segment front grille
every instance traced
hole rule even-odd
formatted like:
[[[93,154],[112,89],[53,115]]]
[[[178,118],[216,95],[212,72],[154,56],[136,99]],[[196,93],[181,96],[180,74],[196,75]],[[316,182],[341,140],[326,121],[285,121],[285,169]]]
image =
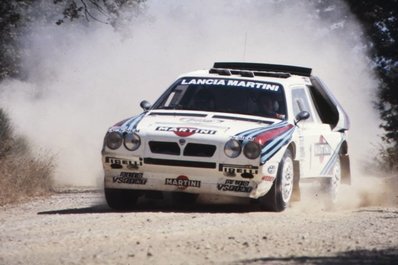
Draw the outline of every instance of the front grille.
[[[173,142],[166,142],[150,141],[149,143],[150,149],[152,153],[162,154],[171,155],[180,155],[180,148],[177,143]]]
[[[190,143],[185,147],[183,155],[186,156],[206,157],[212,157],[214,154],[216,150],[216,146],[212,145],[202,144]]]
[[[189,167],[200,168],[204,168],[215,169],[216,167],[216,163],[211,162],[191,161],[171,160],[165,159],[145,158],[144,159],[144,164],[150,164],[157,165],[170,166]]]

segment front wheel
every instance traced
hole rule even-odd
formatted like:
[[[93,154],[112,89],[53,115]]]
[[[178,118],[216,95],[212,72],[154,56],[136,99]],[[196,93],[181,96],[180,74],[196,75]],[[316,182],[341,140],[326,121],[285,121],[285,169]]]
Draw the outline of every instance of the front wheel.
[[[269,192],[264,196],[259,199],[261,204],[261,206],[264,210],[280,212],[286,209],[291,198],[293,189],[294,172],[293,165],[293,160],[291,150],[287,149],[278,167],[277,177],[272,186]]]
[[[105,188],[105,196],[108,206],[113,209],[119,211],[125,211],[132,210],[139,196],[138,192],[134,190],[114,189],[109,189]]]

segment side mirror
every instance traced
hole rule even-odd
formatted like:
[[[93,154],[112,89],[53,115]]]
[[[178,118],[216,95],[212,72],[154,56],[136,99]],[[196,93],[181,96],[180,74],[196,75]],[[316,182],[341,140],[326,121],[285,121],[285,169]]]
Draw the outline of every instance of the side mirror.
[[[141,108],[145,111],[149,110],[151,107],[152,106],[148,101],[144,100],[140,103]]]
[[[301,121],[303,120],[307,120],[310,116],[310,113],[307,111],[302,111],[298,113],[295,118],[295,124],[297,124]]]

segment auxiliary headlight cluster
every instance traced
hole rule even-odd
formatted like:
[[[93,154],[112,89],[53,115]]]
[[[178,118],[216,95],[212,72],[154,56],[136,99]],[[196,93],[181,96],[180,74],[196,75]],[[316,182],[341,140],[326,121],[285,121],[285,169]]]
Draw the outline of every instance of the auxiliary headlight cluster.
[[[131,151],[138,149],[141,143],[140,137],[135,133],[126,133],[124,136],[119,132],[114,131],[107,134],[105,142],[107,147],[113,150],[118,149],[123,143],[125,147],[125,148]]]
[[[235,139],[231,139],[225,144],[224,149],[224,151],[225,155],[231,158],[235,158],[239,156],[243,149],[243,154],[249,159],[255,159],[259,157],[261,153],[261,147],[258,143],[250,141],[243,146],[243,148],[241,142]]]

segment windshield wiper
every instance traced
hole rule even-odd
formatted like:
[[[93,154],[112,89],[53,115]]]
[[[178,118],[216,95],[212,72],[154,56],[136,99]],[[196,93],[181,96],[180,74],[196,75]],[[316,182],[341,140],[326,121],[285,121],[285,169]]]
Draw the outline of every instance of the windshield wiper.
[[[157,108],[160,109],[183,109],[183,106],[180,104],[176,104],[178,105],[168,106],[164,106]]]

